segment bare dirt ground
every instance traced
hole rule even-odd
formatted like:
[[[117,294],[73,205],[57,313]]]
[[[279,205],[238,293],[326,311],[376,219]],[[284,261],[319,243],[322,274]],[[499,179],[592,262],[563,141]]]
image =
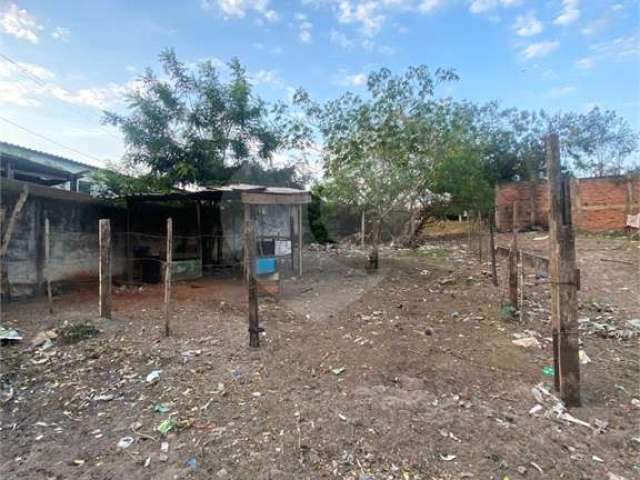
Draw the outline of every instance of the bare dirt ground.
[[[72,291],[55,299],[55,313],[51,316],[43,299],[7,305],[2,322],[26,334],[22,344],[2,346],[2,380],[14,388],[13,397],[2,405],[0,471],[2,479],[316,479],[423,479],[504,478],[629,479],[640,477],[640,358],[636,331],[629,321],[640,317],[637,265],[600,261],[600,257],[638,262],[639,242],[591,237],[578,240],[578,256],[583,274],[583,289],[580,293],[583,348],[591,362],[582,365],[583,406],[569,411],[582,425],[558,416],[558,404],[542,389],[552,390],[552,378],[542,368],[552,365],[546,279],[533,271],[528,272],[525,323],[500,317],[503,290],[490,284],[488,264],[480,264],[457,243],[431,244],[416,250],[384,250],[379,274],[367,275],[361,268],[365,256],[356,252],[306,252],[304,279],[287,281],[280,300],[261,299],[260,313],[265,332],[260,350],[248,350],[245,291],[241,281],[207,280],[176,283],[172,318],[174,337],[163,338],[162,289],[158,285],[115,293],[113,321],[96,320],[96,290]],[[40,331],[91,319],[102,333],[74,344],[64,344],[58,337],[48,350],[29,349],[30,341]],[[539,233],[521,238],[527,248],[545,250]],[[541,347],[523,348],[512,343],[520,335],[535,337]],[[122,437],[132,437],[129,448],[117,447]],[[145,380],[153,370],[161,371],[155,382]],[[172,428],[167,434],[157,431],[162,422]]]

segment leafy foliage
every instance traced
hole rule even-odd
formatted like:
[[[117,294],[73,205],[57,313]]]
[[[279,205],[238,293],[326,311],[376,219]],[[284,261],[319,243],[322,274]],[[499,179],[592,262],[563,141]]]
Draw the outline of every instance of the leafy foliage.
[[[164,76],[158,77],[149,68],[139,80],[140,86],[128,95],[129,115],[105,111],[104,122],[119,127],[123,133],[127,150],[126,161],[129,166],[147,172],[139,179],[153,183],[155,179],[172,186],[192,184],[222,184],[237,176],[248,178],[259,176],[257,171],[269,165],[275,151],[303,144],[306,132],[299,123],[291,120],[286,114],[286,108],[282,103],[271,107],[254,94],[245,70],[236,58],[228,63],[229,81],[223,81],[215,65],[210,61],[201,62],[194,70],[178,60],[173,50],[169,49],[160,53]],[[292,170],[281,170],[270,176],[276,181]]]

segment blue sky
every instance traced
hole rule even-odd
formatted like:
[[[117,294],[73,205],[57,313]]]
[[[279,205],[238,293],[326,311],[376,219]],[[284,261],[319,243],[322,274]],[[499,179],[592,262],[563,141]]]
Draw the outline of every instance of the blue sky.
[[[504,107],[582,112],[594,105],[615,110],[640,130],[640,6],[638,1],[562,0],[273,0],[91,1],[0,1],[0,139],[96,164],[119,159],[124,150],[117,131],[99,124],[101,109],[123,110],[122,95],[146,66],[157,68],[157,54],[165,47],[174,47],[180,59],[190,63],[206,58],[224,62],[236,55],[246,67],[260,95],[269,100],[287,99],[292,90],[302,85],[319,101],[332,98],[347,90],[363,91],[367,72],[385,66],[397,71],[416,64],[457,69],[461,80],[440,93],[480,102],[498,99]]]

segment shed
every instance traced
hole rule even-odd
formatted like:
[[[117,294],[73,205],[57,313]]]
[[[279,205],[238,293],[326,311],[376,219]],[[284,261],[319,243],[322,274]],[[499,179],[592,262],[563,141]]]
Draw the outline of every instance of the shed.
[[[164,270],[160,267],[166,255],[164,238],[166,218],[172,217],[173,221],[173,274],[176,279],[197,278],[206,274],[214,274],[226,268],[239,267],[246,271],[247,250],[244,246],[244,231],[248,219],[255,220],[256,250],[261,257],[273,259],[280,274],[302,275],[303,215],[303,206],[311,201],[309,192],[300,189],[238,184],[189,191],[137,194],[124,197],[127,205],[127,224],[125,236],[128,264],[128,281],[158,281]]]

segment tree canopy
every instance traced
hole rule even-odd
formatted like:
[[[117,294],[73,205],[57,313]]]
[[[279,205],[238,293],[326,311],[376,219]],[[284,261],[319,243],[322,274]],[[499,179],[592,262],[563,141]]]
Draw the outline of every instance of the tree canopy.
[[[218,68],[210,61],[201,62],[195,68],[191,68],[178,60],[174,51],[168,48],[159,55],[164,75],[159,77],[149,69],[139,78],[139,86],[128,94],[128,114],[105,112],[104,121],[120,128],[124,136],[127,166],[146,173],[136,182],[131,183],[130,187],[155,186],[172,186],[222,184],[230,180],[245,181],[256,179],[270,179],[281,184],[296,183],[295,170],[286,167],[270,173],[272,156],[278,151],[295,147],[303,141],[304,131],[287,115],[285,104],[268,105],[254,93],[246,72],[237,58],[230,61],[225,72],[229,80],[224,80]]]

